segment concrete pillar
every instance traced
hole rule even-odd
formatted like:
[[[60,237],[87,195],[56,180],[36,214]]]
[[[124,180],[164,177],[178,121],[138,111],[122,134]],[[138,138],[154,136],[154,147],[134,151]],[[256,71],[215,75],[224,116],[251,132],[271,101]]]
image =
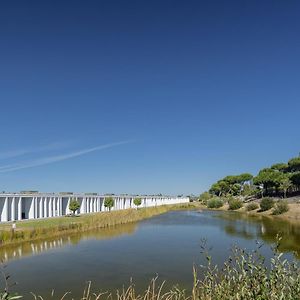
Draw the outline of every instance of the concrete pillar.
[[[43,210],[43,197],[40,197],[39,206],[39,218],[43,218],[44,217]]]
[[[1,215],[1,221],[8,221],[8,197],[5,197],[4,202],[3,209]]]
[[[48,204],[48,217],[52,217],[52,199],[50,196],[47,200]]]
[[[28,219],[33,219],[34,217],[34,198],[35,197],[31,198],[29,210],[28,213]],[[26,198],[24,198],[25,200],[24,199],[25,203],[25,207],[27,207],[26,203],[26,199],[28,202],[30,199]]]
[[[62,217],[63,213],[63,208],[62,197],[60,197],[60,214]]]
[[[89,213],[93,212],[92,211],[92,198],[90,197],[88,198],[89,204],[88,203],[89,209]]]
[[[34,199],[34,218],[38,218],[38,199],[36,196]]]
[[[69,210],[69,206],[71,199],[69,196],[68,198],[66,210],[66,214],[70,214],[72,212]]]
[[[43,214],[44,218],[48,217],[48,210],[47,201],[47,197],[44,197],[43,202]]]
[[[19,197],[18,204],[17,219],[20,220],[22,219],[22,197]]]
[[[57,201],[56,197],[53,197],[52,201],[53,215],[53,216],[57,216],[58,214],[57,210],[57,206],[56,203],[57,205]]]
[[[12,198],[11,211],[11,219],[12,221],[16,220],[16,201],[15,197]]]

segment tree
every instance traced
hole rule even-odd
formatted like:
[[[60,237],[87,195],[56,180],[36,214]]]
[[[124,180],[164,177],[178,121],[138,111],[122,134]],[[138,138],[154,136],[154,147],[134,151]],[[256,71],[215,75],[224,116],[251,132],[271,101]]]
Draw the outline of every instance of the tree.
[[[75,214],[75,213],[80,207],[80,205],[78,201],[74,198],[72,199],[71,200],[69,204],[69,210],[71,210],[74,216]]]
[[[140,206],[142,202],[142,199],[140,198],[135,198],[133,202],[134,204],[135,206],[136,204],[137,209],[139,205]]]
[[[272,164],[271,169],[277,170],[282,172],[286,172],[288,169],[288,164],[284,163],[278,163],[273,165]]]
[[[277,190],[279,186],[281,181],[286,177],[286,174],[283,173],[277,170],[276,170],[269,168],[265,168],[260,171],[258,175],[254,178],[253,183],[256,185],[260,185],[262,184],[265,191],[267,193],[269,192],[272,187],[272,189],[274,188]]]
[[[290,176],[290,179],[293,184],[299,188],[300,186],[300,172],[295,172],[294,174],[293,172]]]
[[[290,173],[291,172],[295,172],[300,171],[300,157],[295,157],[297,158],[294,158],[288,161],[288,165]]]
[[[209,191],[209,192],[218,196],[220,196],[226,194],[230,191],[230,185],[227,181],[223,180],[221,180],[216,183],[212,185]]]
[[[286,198],[286,195],[288,190],[292,185],[292,183],[288,177],[286,177],[282,179],[279,186],[279,189],[283,191],[284,195],[284,198]]]
[[[114,201],[113,197],[107,197],[106,199],[105,197],[104,206],[109,209],[110,212],[111,210],[111,209],[114,205]]]

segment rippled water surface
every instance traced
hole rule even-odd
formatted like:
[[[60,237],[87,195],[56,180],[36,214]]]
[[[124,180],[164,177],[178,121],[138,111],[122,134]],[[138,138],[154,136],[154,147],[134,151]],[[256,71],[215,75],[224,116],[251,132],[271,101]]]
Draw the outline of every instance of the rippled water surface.
[[[281,250],[288,253],[287,257],[300,257],[300,226],[284,221],[261,217],[256,218],[232,212],[190,211],[174,211],[137,223],[122,225],[113,228],[105,229],[49,240],[23,244],[15,247],[8,247],[0,249],[0,255],[6,259],[8,265],[7,269],[13,280],[19,282],[15,289],[26,295],[26,300],[31,298],[27,295],[31,291],[41,294],[46,298],[54,287],[56,293],[71,290],[73,295],[77,296],[81,295],[86,282],[91,280],[96,291],[114,290],[122,288],[123,284],[127,285],[131,277],[141,291],[145,288],[150,279],[158,275],[161,280],[166,280],[169,287],[179,282],[181,287],[190,289],[192,282],[192,266],[204,263],[204,258],[201,254],[200,248],[205,238],[211,251],[215,263],[221,264],[228,256],[233,245],[238,245],[243,248],[254,249],[258,240],[266,245],[261,250],[266,257],[271,255],[270,245],[274,244],[278,232],[283,236]]]

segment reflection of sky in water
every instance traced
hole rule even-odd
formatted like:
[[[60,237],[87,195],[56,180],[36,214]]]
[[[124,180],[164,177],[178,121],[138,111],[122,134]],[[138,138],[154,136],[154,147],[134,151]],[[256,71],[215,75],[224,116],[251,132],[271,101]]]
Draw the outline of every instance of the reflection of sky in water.
[[[138,224],[133,223],[69,236],[50,240],[23,244],[17,247],[6,247],[1,250],[1,255],[8,259],[8,269],[14,280],[19,282],[18,291],[36,291],[44,295],[45,291],[50,291],[54,286],[59,293],[70,289],[79,295],[86,281],[91,279],[100,290],[120,288],[132,278],[141,289],[145,288],[150,279],[158,274],[161,280],[167,280],[169,285],[179,283],[186,288],[190,288],[192,281],[192,266],[206,263],[200,247],[205,239],[212,255],[214,263],[221,264],[227,259],[232,246],[237,245],[242,248],[253,249],[257,247],[255,240],[268,244],[260,250],[267,257],[271,255],[270,245],[275,242],[277,232],[283,232],[281,251],[299,251],[300,245],[300,232],[299,227],[283,221],[276,221],[266,218],[254,218],[232,212],[219,212],[175,211],[143,221]]]

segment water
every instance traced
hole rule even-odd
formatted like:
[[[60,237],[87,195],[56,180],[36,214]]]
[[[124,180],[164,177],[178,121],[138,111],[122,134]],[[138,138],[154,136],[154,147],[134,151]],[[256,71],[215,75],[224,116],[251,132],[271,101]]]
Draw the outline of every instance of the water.
[[[32,291],[43,296],[47,300],[51,291],[55,287],[55,295],[71,290],[74,297],[80,296],[87,281],[93,281],[94,291],[119,290],[124,284],[128,285],[131,277],[140,291],[144,290],[150,279],[158,275],[160,280],[166,280],[169,287],[177,283],[183,288],[190,289],[192,282],[192,265],[200,266],[205,261],[200,248],[205,238],[215,263],[220,264],[227,258],[233,245],[238,245],[243,248],[252,249],[256,248],[256,241],[266,244],[262,249],[263,254],[269,257],[272,252],[269,247],[275,242],[277,233],[281,233],[283,238],[281,248],[290,257],[295,256],[300,258],[300,227],[289,222],[261,217],[256,218],[233,212],[189,211],[174,211],[138,223],[122,225],[113,228],[105,229],[49,240],[32,243],[26,243],[16,247],[8,247],[0,249],[0,255],[6,258],[8,266],[6,270],[18,284],[14,289],[25,295],[25,299],[31,299],[28,292]]]

